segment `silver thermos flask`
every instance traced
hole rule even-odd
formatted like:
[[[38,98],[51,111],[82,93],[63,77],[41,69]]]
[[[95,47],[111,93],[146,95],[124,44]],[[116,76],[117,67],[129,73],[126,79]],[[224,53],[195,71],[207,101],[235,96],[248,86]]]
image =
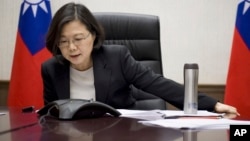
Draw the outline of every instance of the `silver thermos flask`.
[[[197,104],[198,98],[198,72],[199,74],[198,64],[192,63],[194,64],[184,64],[184,113],[187,114],[197,114],[198,106],[198,102]]]

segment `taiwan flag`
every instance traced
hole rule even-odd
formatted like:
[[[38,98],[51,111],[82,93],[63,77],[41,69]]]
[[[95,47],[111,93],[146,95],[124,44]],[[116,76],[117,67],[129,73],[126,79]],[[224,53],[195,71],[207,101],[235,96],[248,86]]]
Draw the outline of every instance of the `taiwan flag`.
[[[236,107],[241,116],[238,118],[243,119],[250,119],[250,101],[249,103],[250,97],[250,1],[248,0],[241,0],[239,3],[237,13],[235,30],[234,31],[234,35],[231,53],[231,57],[230,61],[229,68],[226,85],[225,95],[224,99],[224,103],[231,105]]]
[[[15,53],[14,51],[13,63],[10,82],[8,98],[8,106],[13,107],[20,107],[35,106],[35,108],[41,108],[43,105],[43,88],[41,74],[41,63],[48,59],[51,55],[45,46],[45,40],[49,25],[52,17],[51,13],[50,2],[49,0],[23,0],[21,6],[18,27],[16,38]]]

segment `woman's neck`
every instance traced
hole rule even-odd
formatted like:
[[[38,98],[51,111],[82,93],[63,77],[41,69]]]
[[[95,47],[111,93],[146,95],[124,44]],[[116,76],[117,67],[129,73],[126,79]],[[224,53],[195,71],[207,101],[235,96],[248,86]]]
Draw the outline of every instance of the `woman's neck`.
[[[91,57],[90,59],[85,61],[84,63],[77,65],[72,65],[71,63],[71,67],[79,71],[83,71],[87,70],[93,66],[93,62]]]

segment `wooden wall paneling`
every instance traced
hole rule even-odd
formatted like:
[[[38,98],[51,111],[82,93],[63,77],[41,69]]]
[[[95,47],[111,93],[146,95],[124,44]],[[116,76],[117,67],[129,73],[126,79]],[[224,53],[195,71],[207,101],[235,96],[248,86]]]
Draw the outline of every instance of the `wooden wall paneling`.
[[[0,81],[0,106],[6,106],[7,104],[7,98],[9,86],[9,81]]]
[[[207,95],[212,97],[216,99],[221,102],[225,101],[224,100],[225,85],[199,85],[198,87],[198,91],[206,94]],[[168,109],[175,110],[177,110],[177,108],[172,105],[168,103],[167,104]]]

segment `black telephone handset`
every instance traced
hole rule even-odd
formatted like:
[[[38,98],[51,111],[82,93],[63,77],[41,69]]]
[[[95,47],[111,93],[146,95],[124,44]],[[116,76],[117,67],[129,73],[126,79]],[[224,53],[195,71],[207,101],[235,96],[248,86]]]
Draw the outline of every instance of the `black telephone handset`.
[[[47,115],[55,117],[59,119],[66,120],[70,120],[88,118],[94,118],[101,117],[108,114],[112,116],[117,117],[121,115],[121,114],[119,111],[112,107],[108,105],[101,102],[89,100],[81,99],[65,99],[61,100],[58,100],[51,102],[38,111],[39,116]]]

